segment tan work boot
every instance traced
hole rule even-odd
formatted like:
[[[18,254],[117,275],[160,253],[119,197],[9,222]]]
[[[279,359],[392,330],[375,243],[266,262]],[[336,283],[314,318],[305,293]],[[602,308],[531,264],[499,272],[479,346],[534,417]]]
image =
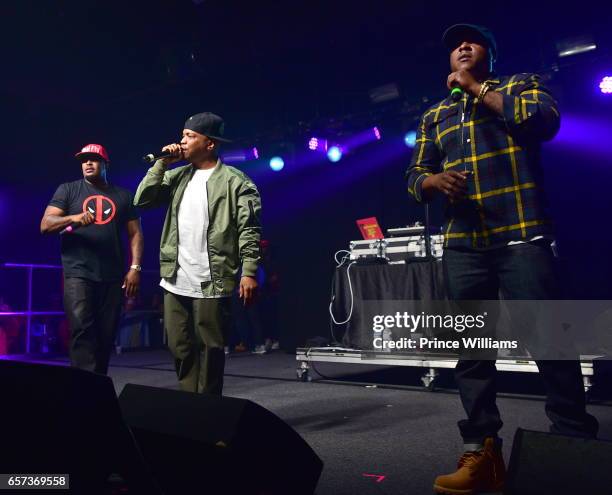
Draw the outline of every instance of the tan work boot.
[[[505,478],[505,466],[501,449],[495,442],[494,438],[485,438],[483,451],[465,452],[460,458],[457,471],[451,474],[438,476],[434,482],[434,491],[439,494],[468,495],[491,492],[502,492]]]

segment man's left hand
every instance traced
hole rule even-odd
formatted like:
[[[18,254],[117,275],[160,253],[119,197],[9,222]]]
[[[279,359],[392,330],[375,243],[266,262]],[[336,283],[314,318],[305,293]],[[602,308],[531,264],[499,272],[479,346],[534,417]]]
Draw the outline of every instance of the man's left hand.
[[[250,304],[254,301],[258,287],[258,283],[254,277],[246,276],[242,276],[240,280],[239,293],[240,298],[243,300],[243,304],[246,306]]]
[[[453,88],[458,86],[464,91],[474,96],[478,96],[480,89],[480,84],[473,76],[469,71],[463,69],[452,73],[448,77],[447,82],[447,86],[449,90]]]
[[[138,293],[140,282],[140,272],[130,269],[126,275],[122,287],[125,291],[125,295],[128,297],[135,297]]]

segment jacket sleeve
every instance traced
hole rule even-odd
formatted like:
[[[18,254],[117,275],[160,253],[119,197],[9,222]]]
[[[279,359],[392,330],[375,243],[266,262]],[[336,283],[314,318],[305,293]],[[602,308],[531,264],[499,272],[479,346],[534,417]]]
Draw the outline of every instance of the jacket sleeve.
[[[558,131],[560,126],[560,115],[556,102],[547,88],[541,84],[540,77],[535,74],[522,74],[511,77],[507,91],[503,92],[503,119],[510,133],[521,137],[543,141],[552,139]]]
[[[260,219],[261,211],[261,201],[259,193],[254,183],[247,178],[240,187],[237,200],[237,212],[238,244],[240,260],[242,267],[242,275],[254,277],[261,260],[260,244],[261,232],[261,223]]]
[[[169,172],[162,166],[161,161],[157,161],[147,172],[145,176],[140,183],[134,197],[134,205],[143,208],[151,208],[169,204],[171,195],[171,177]]]
[[[423,202],[422,189],[422,183],[427,177],[437,173],[442,159],[440,151],[436,145],[433,134],[433,128],[428,127],[426,123],[427,111],[422,117],[417,131],[416,142],[410,164],[405,174],[407,181],[408,192],[419,202]]]

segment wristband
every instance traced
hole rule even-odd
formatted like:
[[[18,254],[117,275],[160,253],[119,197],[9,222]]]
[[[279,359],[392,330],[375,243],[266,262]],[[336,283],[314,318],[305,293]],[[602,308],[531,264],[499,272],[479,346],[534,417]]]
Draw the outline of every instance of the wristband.
[[[140,265],[132,265],[131,264],[130,269],[132,269],[136,271],[141,272],[142,270],[142,266]]]

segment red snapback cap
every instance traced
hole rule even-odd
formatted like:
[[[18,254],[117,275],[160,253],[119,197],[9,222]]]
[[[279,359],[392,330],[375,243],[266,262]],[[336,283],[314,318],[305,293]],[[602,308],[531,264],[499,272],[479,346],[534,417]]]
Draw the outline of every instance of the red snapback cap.
[[[106,161],[110,161],[108,154],[106,150],[102,145],[96,144],[88,144],[83,147],[81,151],[75,155],[77,159],[84,155],[91,154],[99,156]]]

